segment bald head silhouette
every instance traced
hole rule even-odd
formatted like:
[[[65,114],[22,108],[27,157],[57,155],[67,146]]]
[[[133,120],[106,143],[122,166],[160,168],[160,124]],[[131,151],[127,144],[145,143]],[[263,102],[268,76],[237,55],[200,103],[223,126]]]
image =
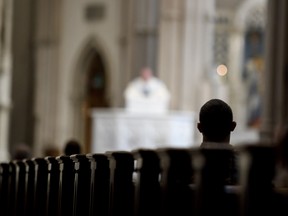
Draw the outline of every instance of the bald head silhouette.
[[[198,130],[202,133],[203,137],[203,142],[221,142],[230,143],[230,133],[236,128],[236,123],[233,119],[233,113],[231,108],[228,104],[223,101],[219,99],[212,99],[208,101],[201,107],[199,115],[199,122],[197,125]]]

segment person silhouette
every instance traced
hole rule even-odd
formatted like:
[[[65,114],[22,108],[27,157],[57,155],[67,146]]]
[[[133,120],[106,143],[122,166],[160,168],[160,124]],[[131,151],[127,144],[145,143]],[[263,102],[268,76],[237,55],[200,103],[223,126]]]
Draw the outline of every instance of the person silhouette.
[[[159,112],[163,112],[168,111],[169,107],[170,97],[170,93],[166,85],[160,79],[153,75],[153,70],[149,67],[143,67],[141,70],[140,75],[129,83],[124,92],[125,104],[126,109],[130,112],[153,112],[151,113]]]
[[[16,146],[12,155],[12,160],[19,160],[28,159],[32,158],[32,152],[30,146],[29,146],[25,143],[18,143]]]
[[[227,149],[231,152],[225,155],[228,157],[225,159],[227,167],[223,167],[225,171],[225,183],[228,185],[233,185],[237,184],[238,180],[237,158],[237,154],[234,148],[230,143],[230,136],[231,132],[235,129],[236,123],[233,119],[233,113],[231,107],[225,102],[219,99],[212,99],[208,101],[201,107],[199,115],[199,122],[197,125],[199,132],[202,133],[203,138],[201,143],[200,148],[207,149],[216,149],[214,157],[217,159],[219,156],[222,157],[220,153],[219,155],[217,149]],[[223,158],[220,159],[223,160]]]
[[[79,142],[76,140],[72,139],[68,141],[67,142],[64,148],[64,154],[68,156],[75,154],[81,154],[81,146]]]
[[[196,126],[203,137],[201,146],[206,144],[204,143],[225,143],[230,144],[230,136],[231,132],[236,128],[236,123],[233,119],[233,113],[231,107],[225,102],[219,99],[212,99],[208,101],[201,107],[199,115],[199,122]]]

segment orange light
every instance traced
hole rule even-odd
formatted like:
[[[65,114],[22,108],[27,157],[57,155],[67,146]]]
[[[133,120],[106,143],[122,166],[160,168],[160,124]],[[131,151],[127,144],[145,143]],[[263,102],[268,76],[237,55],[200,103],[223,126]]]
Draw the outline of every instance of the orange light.
[[[225,76],[227,74],[228,70],[226,66],[222,64],[218,66],[216,72],[217,70],[217,74],[220,76]]]

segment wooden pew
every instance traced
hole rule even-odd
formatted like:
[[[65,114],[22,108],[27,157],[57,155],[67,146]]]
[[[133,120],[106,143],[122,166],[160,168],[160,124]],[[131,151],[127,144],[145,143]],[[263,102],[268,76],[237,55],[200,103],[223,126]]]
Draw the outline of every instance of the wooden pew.
[[[60,172],[59,185],[59,211],[58,215],[62,216],[67,215],[73,215],[74,211],[73,207],[74,197],[74,178],[75,180],[74,164],[72,160],[69,156],[58,156],[56,158],[59,163]]]
[[[48,164],[48,171],[47,190],[47,215],[50,216],[54,216],[58,215],[59,209],[59,189],[60,171],[59,162],[57,161],[55,157],[49,156],[45,158]]]
[[[5,216],[9,216],[10,215],[8,211],[8,201],[7,197],[9,197],[10,191],[10,173],[11,175],[10,168],[10,164],[7,162],[2,162],[0,165],[0,179],[1,177],[0,184],[0,203],[1,215]]]
[[[156,151],[148,149],[138,149],[133,152],[136,163],[135,172],[135,192],[134,209],[135,207],[134,216],[145,216],[147,215],[156,216],[160,215],[161,193],[159,179],[161,170],[160,165],[160,160]]]
[[[160,215],[192,215],[194,210],[193,206],[194,200],[193,190],[190,185],[193,184],[193,170],[191,160],[191,155],[190,150],[186,149],[168,148],[164,148],[162,149],[158,149],[157,151],[160,158],[162,172],[161,173],[160,183],[162,196],[161,201],[161,211]]]
[[[255,145],[245,145],[236,147],[238,157],[234,158],[239,172],[239,181],[232,184],[226,179],[230,170],[229,164],[235,152],[228,148],[206,148],[180,149],[172,148],[150,149],[136,149],[130,152],[123,151],[107,152],[103,154],[92,154],[39,158],[35,158],[31,160],[15,161],[0,164],[0,203],[1,215],[29,215],[38,216],[55,215],[59,216],[66,215],[132,216],[157,215],[206,216],[210,215],[233,216],[271,215],[282,216],[287,215],[288,191],[281,190],[273,185],[275,170],[275,150],[273,146]]]
[[[194,175],[195,181],[195,215],[200,216],[216,215],[229,216],[231,215],[236,216],[239,210],[238,205],[238,196],[237,192],[238,186],[232,184],[230,179],[234,177],[236,171],[234,166],[238,166],[236,164],[235,152],[230,148],[212,148],[197,148],[192,150],[193,160],[193,166],[195,171]],[[234,187],[234,190],[227,192],[226,187]]]
[[[69,157],[73,160],[74,164],[75,179],[74,182],[74,202],[73,200],[74,211],[73,215],[78,216],[82,215],[86,215],[88,216],[90,212],[90,195],[91,187],[90,189],[91,173],[91,167],[89,159],[85,155],[81,154],[76,154],[78,155],[72,155]]]
[[[37,215],[46,216],[48,211],[47,208],[47,195],[48,175],[48,164],[45,158],[34,158],[35,164],[36,164],[35,169],[35,204],[34,209],[35,215]]]
[[[96,215],[101,216],[107,216],[109,211],[109,201],[110,195],[109,197],[110,181],[110,173],[108,156],[104,154],[94,154],[90,153],[92,154],[87,154],[87,158],[89,159],[91,166],[91,175],[90,186],[91,190],[90,199],[90,216]]]
[[[8,210],[8,214],[11,216],[15,216],[16,214],[16,203],[17,185],[17,166],[15,162],[14,161],[10,161],[9,163],[10,171],[9,188],[9,193],[7,198],[8,200],[8,206],[7,204]]]
[[[17,177],[16,178],[16,192],[17,190],[15,197],[15,211],[16,216],[25,216],[26,214],[26,192],[27,188],[26,175],[26,166],[27,166],[25,162],[20,160],[15,161],[14,162],[16,165],[16,173]]]
[[[240,202],[241,208],[241,216],[264,215],[278,215],[275,202],[275,196],[273,182],[275,171],[275,150],[273,146],[263,145],[253,145],[247,144],[247,145],[238,147],[239,155],[240,180],[241,190],[241,198]]]
[[[26,164],[26,180],[27,184],[26,195],[26,215],[33,216],[35,215],[34,208],[35,210],[35,171],[36,163],[34,160],[30,159],[25,159],[24,161]]]
[[[132,216],[134,212],[134,186],[132,180],[132,175],[134,171],[134,160],[132,152],[118,151],[116,152],[107,152],[108,157],[109,161],[110,173],[110,198],[109,211],[108,216],[121,216],[123,215],[128,216]]]

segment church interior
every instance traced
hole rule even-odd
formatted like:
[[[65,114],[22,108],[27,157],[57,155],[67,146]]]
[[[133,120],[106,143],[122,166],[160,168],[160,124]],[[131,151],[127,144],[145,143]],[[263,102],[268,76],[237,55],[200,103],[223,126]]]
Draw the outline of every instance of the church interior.
[[[17,1],[1,0],[1,69],[0,80],[1,86],[0,99],[1,111],[0,126],[1,135],[0,144],[1,160],[9,159],[18,144],[27,144],[35,156],[44,156],[46,151],[63,152],[64,144],[70,139],[78,139],[86,153],[105,150],[114,149],[112,145],[116,145],[109,135],[119,130],[128,135],[120,142],[130,142],[129,146],[123,144],[123,148],[133,149],[133,143],[141,132],[133,126],[145,123],[123,123],[120,129],[107,120],[102,124],[101,119],[108,115],[113,120],[126,118],[124,91],[128,84],[139,75],[142,67],[150,67],[154,76],[158,78],[166,85],[170,95],[168,114],[149,116],[173,121],[171,128],[174,138],[167,138],[161,126],[155,126],[154,137],[160,145],[183,146],[198,146],[202,139],[196,128],[199,110],[202,104],[211,98],[221,98],[231,105],[237,126],[231,137],[231,143],[235,145],[272,138],[275,128],[287,119],[284,72],[280,72],[271,59],[267,59],[267,49],[276,49],[268,47],[272,40],[267,39],[268,5],[267,0],[188,0],[184,1],[136,0],[103,1],[99,0],[72,1],[58,0],[37,1],[33,0]],[[280,44],[274,46],[285,47],[286,32],[281,32],[284,36],[278,40]],[[285,17],[274,17],[277,21],[277,29],[286,29],[280,26]],[[100,118],[101,128],[95,129],[95,118]],[[145,137],[154,136],[143,125]],[[279,60],[286,61],[286,54],[280,54]],[[148,145],[147,143],[139,142],[139,146]],[[170,141],[175,138],[180,141]],[[100,139],[101,143],[95,144]],[[111,124],[115,126],[112,130]]]
[[[148,212],[147,202],[137,204],[139,212],[135,215],[169,215],[173,212],[188,216],[184,204],[188,199],[182,190],[173,193],[166,188],[173,175],[186,178],[186,174],[192,172],[186,165],[191,156],[205,158],[206,163],[192,162],[202,180],[196,184],[196,195],[202,194],[196,209],[199,216],[208,215],[210,208],[222,212],[220,201],[213,204],[205,188],[215,189],[217,195],[222,196],[210,183],[211,176],[203,171],[206,165],[219,169],[227,160],[228,150],[211,150],[219,153],[221,160],[215,158],[208,153],[196,150],[188,155],[186,150],[199,148],[203,138],[197,127],[200,109],[204,103],[211,99],[220,99],[228,103],[233,112],[233,120],[238,124],[231,134],[230,144],[240,150],[243,163],[239,165],[244,171],[244,203],[238,216],[243,216],[273,211],[267,207],[260,210],[259,206],[272,206],[267,185],[258,184],[253,181],[269,182],[273,168],[272,145],[287,127],[288,118],[288,1],[283,0],[5,0],[0,0],[0,192],[0,206],[6,203],[2,185],[7,162],[16,158],[17,150],[25,151],[33,161],[17,161],[10,169],[20,170],[38,163],[39,168],[48,162],[51,173],[54,165],[65,164],[64,149],[68,142],[79,143],[78,154],[70,157],[75,165],[75,186],[79,181],[78,195],[80,200],[71,215],[91,215],[94,210],[84,204],[104,200],[86,200],[88,188],[80,173],[79,162],[90,160],[96,176],[97,172],[95,164],[104,165],[102,153],[111,158],[110,171],[114,178],[109,182],[117,188],[116,178],[124,177],[115,171],[116,161],[123,173],[127,173],[138,159],[142,161],[155,160],[155,152],[146,149],[159,149],[159,157],[165,158],[161,164],[162,174],[156,173],[163,183],[168,199],[164,198],[165,208],[157,209],[165,212]],[[134,215],[124,209],[131,189],[127,185],[112,196],[116,203],[108,215]],[[68,208],[69,192],[63,193],[63,209]],[[35,215],[43,215],[44,204],[39,202]],[[119,194],[124,188],[128,191],[124,202]],[[173,162],[186,168],[177,170],[171,169]],[[152,194],[152,186],[147,189],[145,185],[137,188]],[[281,145],[281,155],[287,158],[287,149]],[[93,189],[101,192],[101,186],[93,183]],[[266,143],[258,149],[249,144]],[[248,196],[254,197],[255,204],[251,207]],[[287,186],[284,199],[278,198],[288,204]],[[178,201],[173,198],[179,192],[183,193]],[[248,168],[248,156],[255,165]],[[225,178],[220,173],[215,179],[221,181]],[[135,159],[131,158],[127,152],[135,152]],[[173,209],[174,204],[184,207],[181,211],[177,208]],[[46,215],[57,215],[49,210]],[[231,188],[232,194],[239,189]],[[88,212],[82,214],[77,208]],[[66,187],[63,176],[62,187]],[[24,203],[15,214],[23,208]],[[260,164],[267,168],[266,172]],[[139,168],[138,172],[146,172]]]

